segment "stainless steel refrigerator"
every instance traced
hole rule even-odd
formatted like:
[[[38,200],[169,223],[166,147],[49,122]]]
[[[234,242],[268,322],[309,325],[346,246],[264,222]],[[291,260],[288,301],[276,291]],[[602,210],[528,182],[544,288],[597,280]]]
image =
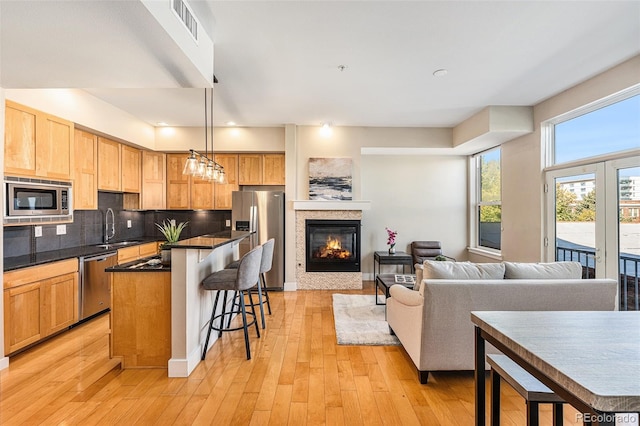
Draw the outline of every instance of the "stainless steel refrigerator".
[[[270,289],[283,289],[284,285],[284,216],[285,208],[283,191],[233,191],[232,196],[232,230],[247,230],[255,232],[250,239],[241,243],[240,252],[241,256],[254,247],[262,244],[271,238],[275,238],[275,244],[272,268],[266,275],[266,287]]]

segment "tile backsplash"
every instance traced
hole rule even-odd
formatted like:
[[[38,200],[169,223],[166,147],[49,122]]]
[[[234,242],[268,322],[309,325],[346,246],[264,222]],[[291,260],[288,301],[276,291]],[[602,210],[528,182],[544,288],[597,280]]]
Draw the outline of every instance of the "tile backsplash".
[[[56,234],[57,225],[42,225],[42,237],[35,237],[34,226],[24,226],[4,227],[4,249],[3,254],[4,258],[87,245],[99,244],[104,241],[105,229],[105,215],[108,208],[113,208],[115,216],[115,235],[114,240],[128,240],[145,237],[155,237],[162,241],[163,237],[154,224],[160,223],[165,219],[174,219],[178,222],[190,222],[180,237],[185,238],[221,231],[230,228],[225,227],[225,221],[231,219],[231,211],[216,211],[212,210],[194,211],[186,211],[182,210],[174,211],[140,211],[122,210],[123,194],[117,193],[99,192],[98,201],[98,210],[74,210],[74,222],[66,224],[66,234],[60,235]],[[131,227],[127,227],[129,221],[131,221]]]

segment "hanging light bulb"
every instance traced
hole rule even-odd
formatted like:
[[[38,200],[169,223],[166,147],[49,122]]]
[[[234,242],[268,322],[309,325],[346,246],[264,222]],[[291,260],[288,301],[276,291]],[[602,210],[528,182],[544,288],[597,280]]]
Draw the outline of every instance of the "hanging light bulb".
[[[182,174],[209,181],[217,181],[221,183],[224,181],[224,168],[213,160],[214,155],[213,148],[214,131],[213,118],[213,109],[214,105],[213,101],[213,86],[210,90],[210,123],[208,123],[208,103],[207,88],[205,88],[204,101],[205,106],[204,110],[205,116],[204,124],[205,134],[205,150],[204,155],[190,148],[190,154],[185,163]],[[209,152],[208,140],[210,134],[211,140],[211,151]],[[214,74],[212,82],[219,83]]]
[[[194,175],[196,172],[198,168],[198,160],[194,151],[195,150],[190,149],[190,155],[185,163],[185,165],[183,169],[183,174],[186,175]]]
[[[198,164],[197,170],[194,176],[197,178],[203,179],[206,175],[206,166],[207,164],[205,159],[206,158],[201,156],[199,161]]]
[[[219,183],[221,184],[225,184],[226,182],[226,176],[224,170],[225,169],[221,169],[219,173],[218,180]]]
[[[206,167],[206,172],[205,176],[206,180],[211,181],[214,179],[214,162],[210,160],[209,161]]]

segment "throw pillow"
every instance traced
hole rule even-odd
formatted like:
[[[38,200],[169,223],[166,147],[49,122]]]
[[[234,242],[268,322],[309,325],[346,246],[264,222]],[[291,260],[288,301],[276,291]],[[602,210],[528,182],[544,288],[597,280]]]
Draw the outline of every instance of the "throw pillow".
[[[578,262],[574,262],[562,261],[564,262],[542,263],[527,263],[503,262],[505,266],[505,279],[578,279],[582,278],[582,265]]]
[[[424,265],[423,277],[426,279],[455,279],[459,280],[476,279],[503,279],[505,272],[504,265],[500,263],[480,263],[424,260]]]

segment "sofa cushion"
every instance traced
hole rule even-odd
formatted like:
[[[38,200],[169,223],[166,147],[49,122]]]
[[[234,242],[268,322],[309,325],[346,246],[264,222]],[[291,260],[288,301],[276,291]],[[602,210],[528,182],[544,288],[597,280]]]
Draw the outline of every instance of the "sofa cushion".
[[[455,279],[459,280],[474,279],[503,279],[505,274],[505,266],[500,263],[480,263],[462,262],[440,261],[433,261],[425,260],[423,266],[423,279]]]
[[[506,279],[582,279],[582,265],[578,262],[572,262],[562,261],[564,262],[542,263],[526,263],[504,262]]]

